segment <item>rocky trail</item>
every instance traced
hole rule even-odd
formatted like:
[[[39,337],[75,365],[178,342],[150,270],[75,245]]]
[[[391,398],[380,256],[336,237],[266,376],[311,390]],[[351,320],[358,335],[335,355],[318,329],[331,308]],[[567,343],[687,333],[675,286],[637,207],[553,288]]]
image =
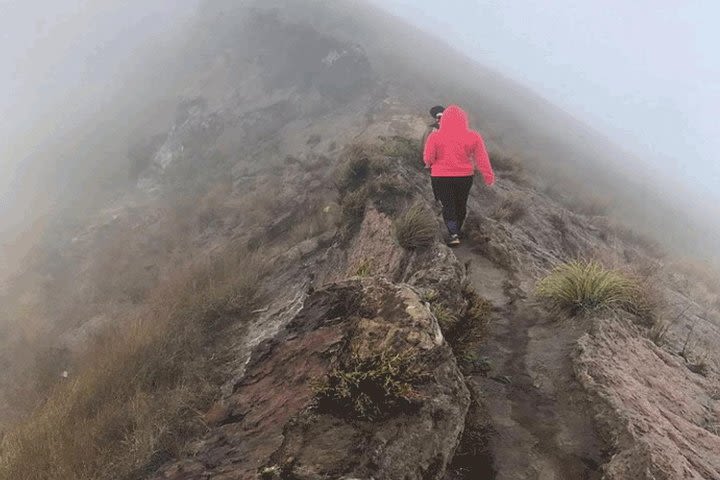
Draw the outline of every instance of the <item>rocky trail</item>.
[[[495,312],[489,324],[485,341],[478,348],[475,372],[468,383],[475,392],[485,410],[488,432],[488,451],[484,455],[492,464],[492,470],[478,462],[464,472],[464,478],[548,480],[599,478],[600,448],[578,384],[574,379],[570,357],[574,342],[584,333],[581,329],[551,321],[538,314],[510,274],[465,246],[456,250],[456,255],[466,265],[468,281],[478,293],[493,303]]]

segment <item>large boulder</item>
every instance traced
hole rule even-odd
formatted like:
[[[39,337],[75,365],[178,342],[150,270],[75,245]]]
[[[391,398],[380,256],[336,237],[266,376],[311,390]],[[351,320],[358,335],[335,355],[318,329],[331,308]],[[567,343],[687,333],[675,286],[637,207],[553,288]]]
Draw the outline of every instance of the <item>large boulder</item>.
[[[177,479],[245,479],[268,478],[318,479],[438,479],[442,477],[463,432],[470,396],[450,348],[446,343],[436,321],[411,287],[378,278],[348,280],[332,284],[311,294],[300,313],[273,338],[262,343],[254,351],[243,378],[238,382],[226,405],[216,411],[208,421],[214,423],[213,433],[198,446],[199,454],[192,459],[163,468],[156,478]],[[348,374],[380,357],[388,359],[400,355],[406,360],[402,372],[395,371],[412,389],[403,399],[386,408],[381,404],[373,415],[363,416],[355,406],[357,398],[346,398],[344,403],[319,394],[333,376]]]

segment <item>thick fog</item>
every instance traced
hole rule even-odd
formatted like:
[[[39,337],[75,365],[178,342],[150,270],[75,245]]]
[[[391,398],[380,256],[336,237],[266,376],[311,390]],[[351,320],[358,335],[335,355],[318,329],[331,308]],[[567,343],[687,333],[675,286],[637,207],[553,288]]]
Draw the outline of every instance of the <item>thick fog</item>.
[[[123,79],[141,48],[152,42],[163,42],[175,26],[192,13],[196,1],[155,0],[144,2],[96,2],[88,0],[33,0],[29,2],[6,0],[0,3],[0,113],[0,196],[5,225],[8,221],[7,203],[16,203],[18,192],[26,178],[26,160],[48,143],[67,132],[82,118],[100,107]]]
[[[720,3],[707,1],[689,2],[645,0],[639,1],[577,2],[569,0],[542,2],[527,0],[509,2],[494,0],[382,0],[374,3],[440,38],[482,64],[491,67],[524,84],[608,136],[616,143],[635,152],[654,170],[674,179],[683,178],[692,189],[702,189],[720,198],[720,164],[716,161],[720,143],[720,123],[716,120],[720,105],[720,56],[715,52],[720,39],[716,26]]]
[[[152,0],[144,2],[97,2],[89,0],[36,0],[28,1],[2,0],[0,4],[0,192],[0,245],[4,250],[0,256],[0,270],[14,254],[8,251],[25,241],[17,235],[28,230],[45,212],[53,199],[41,177],[53,184],[58,175],[66,177],[74,173],[63,166],[68,159],[55,152],[55,144],[81,141],[77,131],[93,115],[109,106],[114,108],[133,99],[119,100],[113,96],[133,74],[140,57],[154,46],[161,48],[196,9],[197,0]]]
[[[712,21],[720,10],[715,4],[665,2],[609,2],[595,3],[468,0],[435,1],[419,0],[371,0],[376,4],[479,62],[528,87],[600,133],[593,141],[603,137],[636,155],[626,163],[644,165],[643,171],[665,180],[659,188],[673,198],[683,199],[682,209],[696,204],[714,208],[712,196],[719,198],[720,165],[713,162],[720,137],[714,115],[720,105],[720,59],[714,52]],[[183,29],[201,2],[197,0],[152,0],[144,2],[73,0],[0,0],[0,148],[0,247],[11,230],[27,227],[53,199],[53,187],[69,189],[65,180],[76,173],[64,167],[70,159],[54,152],[70,152],[75,166],[126,156],[134,132],[114,135],[119,124],[142,132],[146,125],[126,112],[138,112],[147,98],[159,104],[158,97],[166,94],[175,106],[181,88],[173,89],[174,74],[152,52],[168,52],[182,64],[177,71],[195,68],[184,54]],[[443,48],[428,55],[426,49],[400,47],[405,33],[369,13],[365,30],[338,26],[338,34],[377,52],[394,51],[387,58],[392,65],[408,63],[415,67],[409,78],[433,84],[421,92],[442,91],[438,77],[450,83],[460,79],[484,94],[483,106],[488,111],[512,110],[535,128],[565,128],[549,119],[537,102],[529,106],[522,95],[496,94],[506,88],[502,79],[493,83],[488,76],[475,80],[471,71],[443,72]],[[304,5],[300,0],[282,6],[295,21],[316,22],[313,13],[302,19]],[[203,3],[208,11],[246,4],[209,0]],[[344,11],[342,2],[317,0],[313,6]],[[99,117],[107,122],[97,132],[85,127],[83,122]],[[367,5],[372,1],[348,0],[356,14]],[[620,164],[627,160],[615,151],[605,155]],[[522,146],[529,153],[537,136]],[[654,209],[653,200],[648,200],[642,208]],[[54,143],[79,147],[56,149]],[[417,100],[417,106],[427,103],[430,96]]]

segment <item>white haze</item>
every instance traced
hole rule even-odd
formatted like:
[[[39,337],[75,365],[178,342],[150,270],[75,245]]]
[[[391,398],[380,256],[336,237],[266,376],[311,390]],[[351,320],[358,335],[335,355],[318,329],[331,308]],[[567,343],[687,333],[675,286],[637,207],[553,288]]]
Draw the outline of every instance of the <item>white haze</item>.
[[[720,39],[712,24],[720,12],[720,4],[708,2],[641,1],[573,2],[569,0],[504,2],[499,0],[373,0],[377,5],[414,24],[472,58],[525,85],[610,138],[622,148],[636,152],[648,174],[671,180],[668,196],[683,200],[683,207],[702,205],[703,212],[720,198],[720,166],[714,161],[720,142],[720,130],[714,116],[720,108],[720,58],[713,49]],[[113,96],[138,65],[148,68],[138,57],[169,40],[192,15],[199,0],[96,1],[92,0],[0,0],[0,171],[0,255],[6,236],[34,219],[44,198],[36,199],[31,178],[40,174],[32,168],[46,168],[52,144],[65,135],[74,141],[83,121],[127,101]],[[51,157],[49,179],[73,175],[62,168],[68,159]],[[422,68],[442,73],[442,62],[432,61]],[[423,50],[404,53],[422,61]],[[456,78],[464,72],[447,72],[448,78]],[[41,152],[45,163],[32,161]]]
[[[716,53],[720,38],[716,23],[720,13],[720,3],[712,1],[681,2],[670,0],[579,2],[571,0],[517,0],[511,2],[500,0],[373,0],[378,6],[417,25],[478,61],[528,86],[562,108],[604,133],[620,146],[636,152],[647,164],[647,169],[683,183],[688,190],[720,198],[720,163],[716,161],[720,146],[720,123],[716,120],[720,107],[720,56]],[[439,64],[427,68],[443,68]]]

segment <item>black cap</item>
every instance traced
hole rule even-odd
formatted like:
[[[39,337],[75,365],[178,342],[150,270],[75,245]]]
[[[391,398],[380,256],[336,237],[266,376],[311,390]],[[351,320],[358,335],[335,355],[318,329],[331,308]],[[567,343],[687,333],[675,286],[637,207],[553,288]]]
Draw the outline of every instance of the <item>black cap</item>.
[[[446,107],[440,106],[435,106],[430,109],[430,115],[434,118],[436,118],[444,112],[445,108]]]

